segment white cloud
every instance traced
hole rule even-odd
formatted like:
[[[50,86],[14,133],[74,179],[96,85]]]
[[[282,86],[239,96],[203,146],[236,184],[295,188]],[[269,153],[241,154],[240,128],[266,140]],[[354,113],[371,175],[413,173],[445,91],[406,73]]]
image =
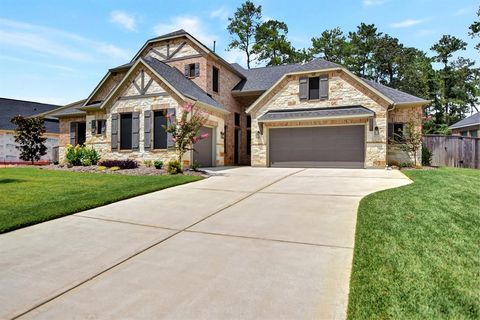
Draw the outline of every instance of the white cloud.
[[[381,5],[387,2],[389,0],[363,0],[363,4],[366,6],[370,6]]]
[[[70,60],[81,61],[93,61],[101,59],[110,59],[126,60],[132,55],[128,52],[112,44],[87,38],[74,33],[67,32],[57,29],[0,18],[0,43],[11,48],[23,48],[39,54]]]
[[[214,19],[216,18],[222,20],[228,20],[229,13],[227,9],[223,7],[221,7],[217,9],[210,12],[209,15],[210,18]]]
[[[402,21],[390,24],[391,27],[394,28],[406,28],[423,23],[425,21],[422,19],[407,19]]]
[[[110,22],[116,24],[129,31],[136,31],[136,20],[134,16],[123,11],[117,10],[110,12]]]
[[[208,31],[202,22],[198,17],[188,16],[178,16],[173,18],[167,23],[159,23],[153,28],[156,35],[161,35],[175,31],[181,29],[185,30],[191,34],[205,45],[209,47],[213,46],[213,41],[220,38]]]

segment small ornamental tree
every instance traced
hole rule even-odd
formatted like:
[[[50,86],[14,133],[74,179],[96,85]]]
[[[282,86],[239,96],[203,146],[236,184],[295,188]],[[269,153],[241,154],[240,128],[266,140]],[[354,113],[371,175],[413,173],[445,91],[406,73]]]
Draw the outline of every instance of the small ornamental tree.
[[[394,132],[395,138],[393,141],[396,146],[401,150],[407,153],[409,157],[413,156],[415,168],[417,165],[417,156],[422,147],[422,134],[421,130],[416,130],[414,121],[410,121],[405,124],[404,128],[403,135],[399,135]]]
[[[44,145],[47,138],[43,136],[46,131],[43,118],[39,117],[28,118],[21,116],[16,116],[11,119],[11,122],[16,125],[15,134],[15,142],[20,145],[15,147],[20,151],[20,158],[25,161],[29,161],[33,164],[46,154],[47,147]]]
[[[175,144],[175,148],[178,154],[178,160],[181,166],[183,156],[187,151],[192,150],[194,151],[194,144],[203,139],[208,138],[208,134],[198,135],[201,128],[206,122],[208,118],[208,114],[200,109],[196,108],[195,109],[191,103],[185,103],[181,109],[181,117],[177,122],[173,114],[167,114],[167,125],[163,126],[167,133],[171,134],[172,140]]]

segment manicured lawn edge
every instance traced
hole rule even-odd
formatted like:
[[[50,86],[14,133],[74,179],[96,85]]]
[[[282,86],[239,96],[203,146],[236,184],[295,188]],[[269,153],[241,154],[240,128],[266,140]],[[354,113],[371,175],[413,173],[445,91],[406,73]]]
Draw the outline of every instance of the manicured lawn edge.
[[[122,200],[202,179],[203,177],[182,175],[170,176],[136,176],[90,173],[81,173],[33,168],[5,168],[0,170],[0,221],[0,234],[28,226],[55,219]]]
[[[372,194],[361,200],[358,212],[347,319],[480,319],[480,257],[479,253],[480,225],[480,171],[472,169],[441,168],[437,170],[412,170],[403,172],[415,182],[409,185]]]

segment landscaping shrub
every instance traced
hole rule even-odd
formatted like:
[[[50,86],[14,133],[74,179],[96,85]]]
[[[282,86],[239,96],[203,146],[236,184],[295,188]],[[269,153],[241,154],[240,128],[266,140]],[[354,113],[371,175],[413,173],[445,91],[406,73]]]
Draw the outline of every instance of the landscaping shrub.
[[[113,171],[117,171],[121,169],[119,166],[114,166],[109,168],[111,169],[109,170]]]
[[[155,160],[154,162],[154,166],[156,169],[160,169],[162,168],[164,163],[163,162],[162,160]]]
[[[194,162],[190,165],[190,169],[194,171],[198,171],[198,170],[200,167],[201,166],[199,162],[197,161],[192,161]]]
[[[432,155],[433,155],[431,151],[424,145],[422,147],[422,165],[425,166],[430,166],[431,164]]]
[[[99,163],[102,166],[109,168],[115,167],[119,167],[119,169],[133,169],[138,168],[138,162],[134,160],[128,159],[126,160],[104,160]]]
[[[91,150],[84,145],[77,145],[74,147],[71,145],[67,145],[66,155],[65,156],[67,163],[73,166],[78,166],[82,165],[85,166],[96,165],[100,159],[100,156],[95,149],[91,148]]]
[[[168,162],[167,167],[167,172],[170,174],[175,174],[182,173],[182,167],[180,161],[176,160],[172,160]]]
[[[151,167],[152,165],[152,160],[146,160],[142,162],[145,163],[143,164],[147,167]]]
[[[415,166],[412,163],[408,162],[401,162],[400,164],[399,162],[399,167],[402,168],[411,168]]]
[[[106,167],[104,166],[100,166],[96,169],[99,171],[105,171],[106,169]]]

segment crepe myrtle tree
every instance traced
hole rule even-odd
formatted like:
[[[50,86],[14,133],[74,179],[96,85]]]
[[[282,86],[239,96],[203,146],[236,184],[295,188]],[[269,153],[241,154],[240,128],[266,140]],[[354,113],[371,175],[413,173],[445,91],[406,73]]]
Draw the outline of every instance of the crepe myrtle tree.
[[[16,125],[15,134],[15,142],[19,145],[15,147],[20,151],[20,159],[26,161],[30,161],[32,165],[44,155],[46,154],[47,147],[44,145],[47,138],[42,135],[46,132],[43,118],[39,117],[24,117],[19,115],[12,118],[11,122]]]
[[[394,133],[394,137],[393,142],[398,148],[408,154],[408,156],[414,158],[414,164],[417,168],[417,157],[422,147],[422,131],[416,129],[415,121],[409,121],[404,125],[403,134],[401,135]]]
[[[177,122],[173,114],[167,114],[167,125],[163,126],[167,133],[171,134],[171,138],[175,145],[175,150],[177,151],[179,164],[181,164],[183,156],[187,151],[195,151],[194,144],[203,139],[209,138],[207,133],[200,135],[199,133],[202,126],[204,126],[208,118],[208,114],[199,108],[195,108],[191,103],[185,103],[181,109],[181,117]]]

